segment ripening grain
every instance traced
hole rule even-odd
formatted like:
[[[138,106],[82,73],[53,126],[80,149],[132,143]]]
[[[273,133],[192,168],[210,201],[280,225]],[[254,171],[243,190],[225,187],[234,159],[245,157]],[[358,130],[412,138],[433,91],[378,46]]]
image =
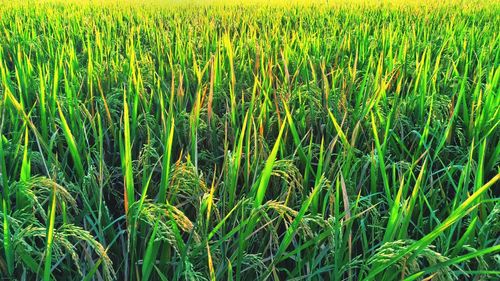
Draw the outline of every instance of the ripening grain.
[[[451,0],[438,4],[427,1],[342,1],[259,1],[243,4],[222,0],[205,2],[108,0],[104,1],[0,1],[0,227],[0,280],[431,280],[495,280],[500,278],[500,2]]]

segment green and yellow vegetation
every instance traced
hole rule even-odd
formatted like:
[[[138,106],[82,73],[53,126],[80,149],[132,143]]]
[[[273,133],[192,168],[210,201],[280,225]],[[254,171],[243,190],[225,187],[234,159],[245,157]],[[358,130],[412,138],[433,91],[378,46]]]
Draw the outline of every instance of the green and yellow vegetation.
[[[13,280],[476,280],[500,279],[500,1],[447,1],[438,4],[427,1],[317,1],[313,4],[257,1],[244,4],[144,1],[0,1],[0,237],[0,279]]]

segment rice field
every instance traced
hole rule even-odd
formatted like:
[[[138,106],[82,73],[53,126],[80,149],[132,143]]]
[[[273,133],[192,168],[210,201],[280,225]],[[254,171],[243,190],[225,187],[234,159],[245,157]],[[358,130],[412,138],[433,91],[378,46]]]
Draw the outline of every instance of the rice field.
[[[0,1],[0,280],[491,280],[500,279],[500,1],[352,1],[259,1],[232,3],[226,0],[205,2],[108,0],[104,1]]]

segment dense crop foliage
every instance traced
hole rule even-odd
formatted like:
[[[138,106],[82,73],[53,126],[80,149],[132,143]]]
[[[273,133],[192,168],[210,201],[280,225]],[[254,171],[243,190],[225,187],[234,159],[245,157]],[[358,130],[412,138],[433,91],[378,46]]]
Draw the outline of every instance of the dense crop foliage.
[[[381,4],[375,0],[357,4],[281,5],[183,5],[112,3],[96,4],[0,2],[0,255],[0,278],[23,280],[252,280],[417,280],[496,279],[500,273],[500,204],[499,200],[500,158],[500,7],[497,1],[479,1],[468,5],[453,1],[446,4]]]

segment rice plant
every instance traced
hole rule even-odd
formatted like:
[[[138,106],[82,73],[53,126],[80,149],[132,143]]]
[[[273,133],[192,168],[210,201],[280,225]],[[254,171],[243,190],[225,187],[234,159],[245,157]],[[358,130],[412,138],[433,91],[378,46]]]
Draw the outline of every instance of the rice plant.
[[[24,1],[0,0],[0,246],[0,280],[495,280],[500,278],[500,1],[446,1],[280,1],[139,1],[117,0],[95,1]]]

